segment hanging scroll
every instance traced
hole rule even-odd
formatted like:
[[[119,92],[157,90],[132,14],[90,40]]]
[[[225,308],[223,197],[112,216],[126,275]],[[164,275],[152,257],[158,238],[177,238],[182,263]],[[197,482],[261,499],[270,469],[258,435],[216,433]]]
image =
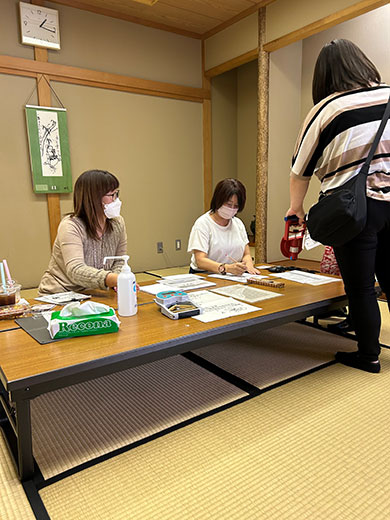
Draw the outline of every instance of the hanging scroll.
[[[72,181],[70,163],[70,156],[68,135],[67,116],[66,108],[56,108],[26,105],[26,111],[27,127],[29,143],[31,165],[34,193],[66,193],[72,191]]]

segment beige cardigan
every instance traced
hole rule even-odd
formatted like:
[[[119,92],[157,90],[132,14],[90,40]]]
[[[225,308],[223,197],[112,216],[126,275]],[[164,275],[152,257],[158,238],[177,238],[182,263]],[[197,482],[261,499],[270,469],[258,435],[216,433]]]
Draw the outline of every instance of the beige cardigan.
[[[108,261],[103,270],[103,260],[105,256],[112,256],[123,255],[127,253],[127,238],[124,220],[121,216],[111,220],[113,228],[112,232],[105,233],[100,240],[95,240],[87,236],[86,227],[82,220],[77,217],[66,216],[60,223],[48,268],[42,277],[39,287],[39,292],[43,294],[70,291],[82,291],[86,289],[106,289],[105,278],[109,272],[120,272],[123,262],[122,260]]]

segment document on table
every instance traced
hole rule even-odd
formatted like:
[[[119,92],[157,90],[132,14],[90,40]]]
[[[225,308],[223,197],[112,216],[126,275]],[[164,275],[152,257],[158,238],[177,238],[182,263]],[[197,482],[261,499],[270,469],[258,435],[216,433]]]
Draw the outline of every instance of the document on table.
[[[292,281],[304,284],[307,284],[315,286],[329,283],[334,282],[338,282],[342,279],[310,273],[296,270],[292,270],[287,272],[274,274],[270,272],[270,276],[275,276],[278,278],[283,278]]]
[[[241,275],[233,275],[229,273],[226,273],[226,275],[218,274],[210,274],[209,277],[216,278],[224,279],[225,280],[238,282],[243,283],[247,283],[247,278],[245,275],[239,276]]]
[[[241,283],[247,283],[248,278],[256,279],[261,280],[259,279],[267,278],[267,275],[253,275],[249,273],[244,273],[240,276],[241,275],[234,275],[227,273],[225,274],[227,275],[217,274],[212,274],[208,276],[214,278],[219,278],[223,279],[227,281],[233,281]]]
[[[205,323],[234,316],[240,315],[261,310],[260,308],[240,302],[232,298],[228,298],[208,291],[197,291],[190,293],[189,297],[192,302],[202,309],[202,313],[199,315],[191,317]]]
[[[160,292],[167,291],[172,291],[173,287],[162,283],[157,283],[153,284],[144,286],[140,286],[140,291],[142,291],[150,294],[155,295]]]
[[[59,305],[63,305],[70,302],[76,301],[80,301],[91,298],[91,296],[71,291],[65,292],[52,294],[34,298],[36,300],[54,304]]]
[[[250,303],[253,303],[271,298],[282,296],[281,294],[270,291],[235,284],[229,286],[212,289],[211,291],[230,297],[236,298]]]
[[[161,284],[168,285],[172,289],[185,291],[195,289],[209,287],[217,285],[213,282],[205,280],[204,278],[197,275],[185,274],[187,275],[181,275],[171,276],[165,277],[158,281]]]

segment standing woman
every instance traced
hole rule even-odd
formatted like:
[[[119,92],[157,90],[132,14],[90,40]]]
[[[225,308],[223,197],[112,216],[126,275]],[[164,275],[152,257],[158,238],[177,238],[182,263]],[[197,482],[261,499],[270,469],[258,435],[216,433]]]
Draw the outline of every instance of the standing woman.
[[[240,275],[246,271],[252,274],[259,273],[254,267],[249,247],[249,242],[243,222],[235,215],[244,209],[246,198],[246,191],[244,185],[237,179],[224,179],[216,185],[210,206],[210,210],[196,220],[191,231],[187,251],[192,253],[190,268],[191,273],[206,271],[223,274]]]
[[[302,221],[305,214],[303,203],[311,176],[314,172],[321,182],[321,193],[326,192],[344,184],[358,173],[366,158],[383,115],[390,93],[390,86],[381,83],[381,77],[375,66],[355,44],[349,40],[339,39],[325,45],[318,56],[314,72],[312,88],[314,106],[308,115],[298,136],[290,179],[290,207],[286,215],[296,214]],[[370,166],[367,182],[367,222],[362,232],[344,245],[334,249],[349,301],[349,308],[358,342],[358,352],[337,352],[336,360],[348,366],[375,373],[380,371],[379,356],[380,352],[379,337],[381,321],[375,290],[375,274],[384,293],[390,298],[390,122],[388,122]]]
[[[41,294],[69,291],[82,291],[86,289],[103,289],[117,286],[117,278],[123,264],[122,260],[111,261],[103,267],[103,260],[105,256],[116,256],[126,254],[127,244],[127,238],[124,220],[120,215],[121,202],[119,198],[119,181],[114,175],[106,171],[98,170],[90,170],[81,174],[74,185],[74,212],[63,218],[59,226],[48,268],[41,279],[39,290]]]

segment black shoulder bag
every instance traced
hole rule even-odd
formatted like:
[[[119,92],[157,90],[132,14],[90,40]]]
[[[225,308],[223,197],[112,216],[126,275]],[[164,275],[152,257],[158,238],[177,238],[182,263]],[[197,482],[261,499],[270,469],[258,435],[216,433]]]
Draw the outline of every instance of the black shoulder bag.
[[[311,237],[315,240],[325,245],[336,246],[342,246],[360,233],[365,226],[367,214],[366,183],[370,164],[383,132],[390,114],[390,97],[383,116],[383,117],[366,160],[363,165],[358,174],[341,186],[321,195],[318,202],[310,208],[307,218],[307,226]]]

